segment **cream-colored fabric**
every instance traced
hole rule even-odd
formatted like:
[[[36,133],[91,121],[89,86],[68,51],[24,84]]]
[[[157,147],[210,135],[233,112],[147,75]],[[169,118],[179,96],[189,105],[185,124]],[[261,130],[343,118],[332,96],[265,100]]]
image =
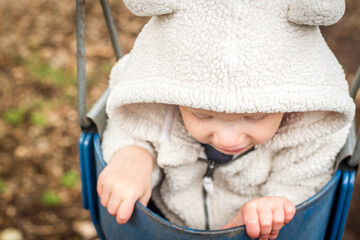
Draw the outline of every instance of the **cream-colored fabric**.
[[[330,25],[338,22],[343,15],[345,11],[345,1],[343,0],[289,0],[288,19],[293,22],[298,24],[315,25]]]
[[[287,18],[297,24],[318,25],[330,25],[336,23],[343,16],[345,9],[345,1],[343,0],[291,0],[282,1],[274,0],[269,3],[273,3],[275,6],[281,4],[284,8],[288,10],[287,14]],[[192,0],[124,0],[127,7],[135,14],[139,16],[151,16],[168,14],[188,8],[189,3],[195,2]],[[238,4],[246,5],[250,1],[238,0]],[[232,4],[233,0],[223,1],[227,4]],[[260,5],[262,4],[259,0],[258,3],[253,3]],[[237,12],[237,9],[233,10]]]
[[[119,74],[113,75],[113,81],[122,83],[115,85],[109,97],[107,112],[111,118],[117,115],[118,106],[131,103],[154,102],[187,106],[222,112],[288,112],[291,105],[291,111],[340,111],[348,115],[352,101],[348,94],[348,88],[343,70],[324,40],[317,25],[299,25],[288,20],[288,14],[296,10],[288,7],[307,1],[273,0],[253,0],[249,1],[231,0],[220,1],[216,0],[186,0],[184,1],[173,1],[180,5],[171,13],[152,17],[140,33],[128,58],[126,68]],[[312,6],[317,9],[327,8],[340,12],[337,1],[308,1],[309,12]],[[120,66],[116,65],[114,71],[118,72]],[[331,15],[331,10],[323,11]],[[162,2],[153,0],[145,2]],[[313,101],[303,101],[309,98]]]
[[[312,112],[308,113],[293,113],[287,115],[281,127],[273,139],[262,145],[258,145],[254,151],[235,161],[228,164],[221,165],[214,171],[214,196],[208,199],[208,204],[210,211],[210,225],[212,229],[218,229],[233,217],[242,204],[251,199],[262,196],[285,196],[296,204],[300,203],[313,195],[328,182],[332,175],[334,160],[337,153],[345,143],[349,128],[349,124],[338,125],[334,127],[333,119],[338,118],[341,114],[330,112]],[[111,141],[123,146],[135,144],[133,139],[141,139],[142,143],[151,142],[153,147],[150,152],[157,152],[155,156],[164,176],[158,171],[153,174],[156,187],[153,191],[153,198],[156,204],[170,221],[185,226],[201,229],[205,227],[202,186],[202,178],[206,170],[207,164],[197,160],[205,157],[203,147],[191,137],[184,126],[178,109],[173,123],[169,142],[160,141],[162,123],[167,107],[163,104],[132,104],[121,107],[117,120],[109,119],[102,146],[105,161],[110,161],[113,150],[109,150]]]
[[[214,170],[214,195],[207,200],[211,229],[218,229],[229,221],[246,201],[261,196],[286,196],[297,205],[314,194],[331,178],[335,156],[344,144],[354,112],[354,104],[348,93],[348,87],[342,68],[326,44],[317,25],[335,23],[343,13],[343,1],[287,0],[221,0],[174,0],[166,2],[159,0],[127,0],[126,4],[135,13],[141,15],[154,15],[139,35],[130,54],[126,55],[113,67],[110,77],[111,92],[107,104],[107,111],[109,118],[102,145],[105,161],[109,162],[113,154],[122,147],[135,144],[145,148],[156,158],[158,168],[153,175],[153,198],[156,204],[169,220],[180,225],[201,229],[205,229],[205,222],[202,181],[207,165],[197,158],[206,158],[202,146],[191,137],[184,126],[177,105],[229,113],[280,112],[285,113],[283,122],[274,138],[237,160],[220,166]]]

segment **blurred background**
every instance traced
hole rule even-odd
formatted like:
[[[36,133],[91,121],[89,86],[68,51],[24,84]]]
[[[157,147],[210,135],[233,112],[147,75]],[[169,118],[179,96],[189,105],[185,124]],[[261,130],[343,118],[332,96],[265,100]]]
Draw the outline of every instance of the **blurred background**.
[[[80,179],[77,141],[80,134],[77,112],[76,65],[76,22],[75,1],[66,0],[60,1],[37,0],[1,1],[0,0],[0,240],[11,239],[97,239],[88,211],[82,209]],[[108,75],[115,60],[99,1],[86,1],[87,77],[88,106],[92,105],[107,87]],[[347,0],[347,11],[340,22],[332,26],[322,28],[324,37],[342,65],[347,76],[348,82],[352,81],[360,62],[360,0]],[[136,17],[129,12],[120,0],[110,2],[119,34],[119,38],[124,52],[129,52],[137,35],[148,19]],[[360,177],[358,177],[349,213],[344,240],[360,239]]]

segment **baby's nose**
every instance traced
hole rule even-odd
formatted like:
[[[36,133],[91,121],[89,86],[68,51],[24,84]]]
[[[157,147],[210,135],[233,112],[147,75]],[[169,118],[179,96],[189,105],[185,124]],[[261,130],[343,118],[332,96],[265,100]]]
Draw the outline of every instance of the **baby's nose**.
[[[220,130],[214,133],[213,139],[215,144],[220,147],[225,148],[229,148],[240,147],[245,144],[246,138],[246,134],[243,132],[236,131],[235,129],[220,129]]]

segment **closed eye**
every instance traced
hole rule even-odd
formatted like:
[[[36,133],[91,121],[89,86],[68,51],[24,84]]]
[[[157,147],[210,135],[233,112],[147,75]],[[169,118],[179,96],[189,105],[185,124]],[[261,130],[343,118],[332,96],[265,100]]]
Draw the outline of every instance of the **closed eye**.
[[[193,115],[199,120],[209,120],[213,118],[214,117],[206,114],[192,112]]]
[[[252,115],[245,116],[245,120],[246,118],[247,120],[255,122],[258,121],[265,119],[268,115],[269,114],[264,113],[266,114]]]

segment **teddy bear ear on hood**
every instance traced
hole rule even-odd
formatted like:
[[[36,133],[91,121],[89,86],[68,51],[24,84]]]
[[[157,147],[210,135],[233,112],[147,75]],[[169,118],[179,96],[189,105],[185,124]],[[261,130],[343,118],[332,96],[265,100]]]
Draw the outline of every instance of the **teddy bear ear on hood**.
[[[162,15],[171,13],[176,9],[178,4],[178,0],[124,0],[124,2],[128,9],[134,14],[138,16],[151,16]]]
[[[304,25],[322,25],[326,26],[331,25],[339,21],[343,15],[345,11],[345,0],[289,0],[288,11],[288,20],[297,24]]]

